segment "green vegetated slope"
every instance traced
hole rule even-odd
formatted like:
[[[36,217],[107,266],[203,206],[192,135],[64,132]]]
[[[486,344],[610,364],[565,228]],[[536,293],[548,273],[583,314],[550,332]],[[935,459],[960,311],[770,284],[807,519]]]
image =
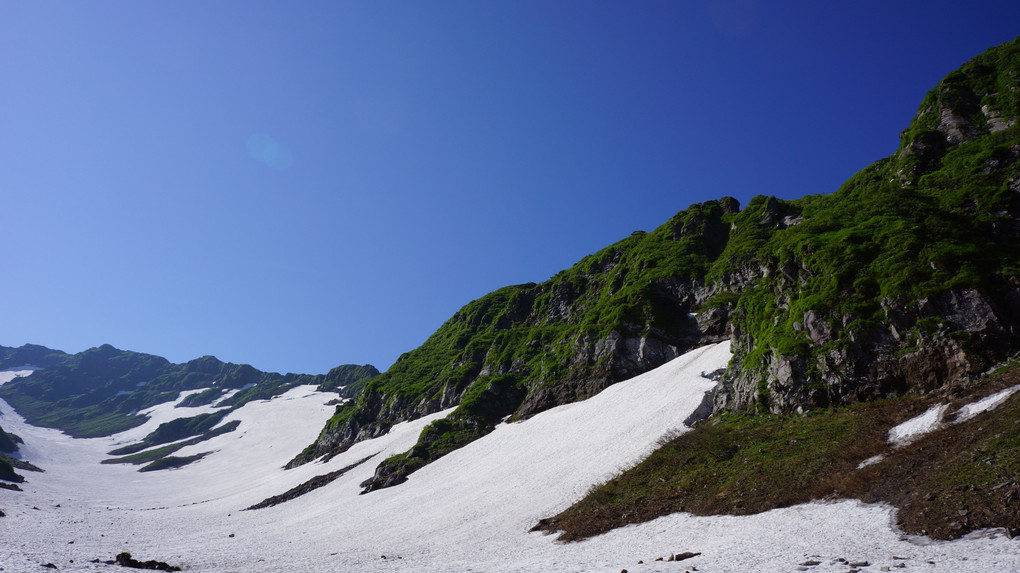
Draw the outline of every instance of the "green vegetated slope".
[[[715,398],[716,411],[785,412],[930,391],[979,372],[1015,353],[1020,322],[1020,127],[1020,44],[1016,41],[988,50],[945,78],[926,96],[894,155],[868,166],[833,193],[786,200],[758,195],[742,208],[731,198],[692,205],[650,233],[639,232],[586,258],[543,283],[506,287],[467,304],[420,347],[402,356],[388,371],[370,381],[355,399],[339,408],[317,439],[292,464],[335,453],[357,441],[382,434],[394,423],[455,406],[453,414],[426,427],[414,449],[382,463],[368,489],[399,483],[412,470],[488,432],[503,417],[525,417],[552,406],[593,395],[607,385],[655,367],[692,347],[729,337],[734,355]]]
[[[694,346],[716,327],[714,334],[720,341],[724,335],[720,321],[701,324],[688,313],[699,306],[692,293],[678,293],[705,271],[718,250],[705,237],[728,232],[720,217],[738,207],[735,200],[730,199],[692,208],[652,233],[636,234],[591,256],[542,284],[527,284],[503,288],[465,306],[420,347],[400,357],[388,371],[370,380],[356,399],[340,407],[321,437],[298,461],[330,453],[361,438],[379,435],[395,422],[458,405],[457,412],[425,430],[439,439],[423,441],[425,457],[433,458],[487,432],[496,423],[508,415],[525,416],[558,404],[593,395],[611,383],[650,369]],[[640,355],[629,352],[645,341]]]
[[[0,480],[17,483],[22,483],[25,478],[16,472],[12,463],[11,459],[4,456],[0,456]]]
[[[643,462],[591,490],[585,498],[558,515],[541,520],[535,529],[558,532],[561,540],[577,540],[679,511],[702,515],[726,514],[745,515],[830,497],[857,498],[869,502],[885,502],[897,507],[896,519],[907,532],[943,539],[957,538],[975,529],[1005,527],[1014,536],[1020,532],[1020,392],[997,408],[955,425],[958,408],[1003,389],[1020,385],[1020,369],[1016,363],[1006,372],[970,381],[961,381],[926,396],[913,395],[809,411],[802,414],[724,414],[668,441]],[[890,429],[938,404],[949,404],[944,427],[898,449],[888,443]]]
[[[240,421],[236,420],[215,427],[230,410],[222,410],[212,414],[196,416],[192,418],[179,418],[166,424],[162,424],[140,442],[110,451],[110,456],[120,456],[104,459],[101,463],[106,464],[127,463],[137,465],[146,464],[138,471],[150,471],[185,465],[181,460],[194,461],[202,458],[205,454],[181,458],[170,455],[179,450],[208,440],[220,435],[234,431],[240,425]],[[180,441],[172,440],[165,430],[168,425],[177,426],[171,435],[178,436]]]
[[[215,405],[234,408],[253,400],[271,398],[299,385],[327,383],[328,376],[316,375],[266,373],[245,364],[224,363],[209,355],[181,364],[174,364],[159,356],[116,349],[108,344],[73,355],[60,354],[44,368],[0,386],[0,397],[8,401],[31,424],[60,429],[75,437],[90,437],[108,435],[140,425],[148,419],[137,411],[165,402],[176,400],[182,391],[205,389],[188,398],[187,406],[210,404],[229,390],[238,390],[233,396]],[[369,377],[376,371],[372,366],[352,366],[353,371]],[[0,352],[19,350],[0,347]],[[345,381],[357,382],[356,375]]]
[[[777,412],[804,403],[815,404],[892,395],[911,389],[931,390],[951,379],[981,371],[1016,348],[1015,328],[1020,312],[1018,237],[1020,233],[1020,180],[1017,118],[1020,105],[1020,48],[1015,41],[986,52],[947,77],[924,98],[917,117],[904,132],[898,153],[863,170],[832,195],[806,198],[780,205],[805,219],[800,224],[770,235],[759,247],[732,241],[732,257],[751,257],[762,264],[765,277],[742,294],[734,321],[737,345],[731,371],[735,391],[730,392],[738,407],[757,401]]]
[[[7,433],[0,426],[0,480],[17,482],[21,482],[24,478],[21,475],[16,473],[13,464],[14,460],[6,455],[15,453],[18,449],[18,437]]]
[[[18,449],[17,438],[6,432],[0,426],[0,453],[15,453]]]
[[[379,371],[373,365],[340,365],[330,370],[323,378],[318,387],[318,391],[329,392],[337,392],[346,397],[352,397],[362,390],[367,381],[379,375]]]

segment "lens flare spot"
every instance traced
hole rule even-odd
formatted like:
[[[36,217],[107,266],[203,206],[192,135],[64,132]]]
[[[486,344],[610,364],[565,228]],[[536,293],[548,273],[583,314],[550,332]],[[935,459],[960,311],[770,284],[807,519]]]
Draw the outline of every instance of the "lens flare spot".
[[[267,134],[253,134],[248,139],[246,143],[246,148],[250,157],[274,169],[285,169],[290,167],[293,162],[290,150]]]

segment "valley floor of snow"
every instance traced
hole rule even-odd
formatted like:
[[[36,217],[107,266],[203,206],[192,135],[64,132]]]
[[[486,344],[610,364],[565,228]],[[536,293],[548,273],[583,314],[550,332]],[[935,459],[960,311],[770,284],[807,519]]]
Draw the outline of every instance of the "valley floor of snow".
[[[730,356],[728,342],[694,350],[649,373],[612,386],[589,400],[552,409],[525,421],[500,425],[494,432],[416,472],[402,485],[361,495],[359,486],[385,457],[408,450],[424,426],[447,412],[396,426],[385,436],[358,444],[326,463],[312,463],[289,471],[280,468],[316,436],[334,409],[324,404],[333,396],[303,386],[271,401],[253,402],[223,420],[242,420],[238,430],[177,452],[178,456],[214,452],[181,469],[140,473],[134,465],[99,465],[114,446],[138,440],[165,420],[211,410],[160,405],[152,409],[146,425],[109,438],[73,439],[57,431],[31,426],[0,400],[0,425],[25,439],[19,456],[45,469],[45,473],[25,472],[24,492],[0,491],[0,571],[33,572],[52,562],[61,571],[122,571],[119,567],[99,563],[127,550],[138,560],[156,559],[196,572],[615,572],[752,572],[789,571],[847,572],[855,562],[861,571],[1020,571],[1020,542],[1008,539],[1000,530],[983,531],[950,543],[905,535],[894,527],[893,508],[850,501],[817,502],[751,516],[698,517],[680,513],[576,543],[558,543],[553,536],[529,531],[539,519],[556,514],[583,496],[590,487],[606,480],[649,455],[662,435],[679,430],[715,383],[700,375],[724,367]],[[241,510],[318,475],[347,466],[367,456],[375,456],[327,486],[277,506],[253,511]],[[701,553],[680,562],[655,561],[681,551]]]

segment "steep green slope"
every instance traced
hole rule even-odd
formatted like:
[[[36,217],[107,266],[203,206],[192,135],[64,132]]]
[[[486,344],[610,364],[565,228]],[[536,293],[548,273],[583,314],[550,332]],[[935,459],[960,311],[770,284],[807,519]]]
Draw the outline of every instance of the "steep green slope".
[[[4,431],[2,427],[0,427],[0,453],[15,453],[18,449],[18,444],[16,438]]]
[[[35,469],[34,467],[20,462],[15,458],[11,457],[5,454],[13,454],[18,451],[21,440],[18,436],[6,432],[0,426],[0,480],[19,483],[24,481],[23,477],[14,470],[19,466],[23,469]]]
[[[742,293],[734,319],[735,354],[723,403],[742,409],[757,402],[774,411],[786,411],[802,404],[826,404],[899,394],[908,390],[932,390],[950,380],[979,372],[1017,348],[1016,329],[1020,315],[1020,223],[1020,180],[1017,111],[1020,107],[1020,44],[1015,41],[987,51],[947,77],[926,96],[914,121],[903,133],[899,153],[861,171],[832,195],[806,198],[785,204],[805,221],[774,233],[759,245],[729,244],[729,261],[747,260],[760,265],[760,279]]]
[[[465,306],[420,347],[402,356],[393,367],[367,384],[356,399],[340,407],[319,436],[292,464],[335,453],[357,441],[385,433],[392,424],[456,405],[452,415],[425,428],[415,448],[382,464],[367,489],[400,483],[410,471],[486,433],[505,416],[525,417],[552,406],[590,396],[614,382],[655,367],[694,346],[730,337],[734,355],[715,397],[717,410],[788,412],[807,406],[824,406],[933,390],[952,380],[978,373],[1017,350],[1020,321],[1020,127],[1020,41],[988,50],[945,78],[924,98],[917,117],[902,134],[899,152],[862,170],[834,193],[788,201],[759,195],[742,209],[730,198],[690,206],[650,233],[637,232],[542,283],[505,287]]]
[[[689,314],[702,305],[690,287],[718,253],[728,228],[720,218],[737,210],[736,200],[727,199],[692,207],[652,233],[638,233],[591,256],[544,283],[505,287],[463,307],[420,347],[400,357],[388,371],[370,381],[356,399],[340,407],[321,436],[295,463],[336,451],[356,441],[384,433],[392,423],[458,405],[457,412],[425,430],[438,440],[425,440],[417,451],[430,460],[483,434],[507,415],[527,416],[561,403],[589,397],[611,384],[652,368],[709,339],[724,339],[725,305],[696,319]]]

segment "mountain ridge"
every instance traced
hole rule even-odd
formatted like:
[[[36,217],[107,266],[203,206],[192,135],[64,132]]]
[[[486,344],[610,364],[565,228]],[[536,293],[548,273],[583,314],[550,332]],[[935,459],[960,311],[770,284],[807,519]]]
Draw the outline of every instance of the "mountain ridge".
[[[527,418],[552,407],[593,396],[612,384],[650,370],[698,346],[729,339],[734,355],[713,394],[712,411],[786,412],[935,390],[954,380],[975,376],[1020,349],[1020,264],[1013,253],[1020,251],[1020,39],[987,50],[944,78],[925,96],[913,121],[902,132],[898,152],[861,170],[833,193],[788,200],[759,195],[743,206],[730,196],[691,205],[651,232],[635,232],[542,282],[503,287],[465,305],[420,346],[404,354],[382,375],[370,366],[345,365],[318,376],[266,373],[206,356],[177,366],[157,356],[121,351],[106,344],[72,356],[42,347],[0,348],[0,367],[43,361],[48,368],[0,387],[0,394],[35,424],[60,428],[81,436],[109,434],[141,423],[137,410],[178,397],[180,390],[199,390],[180,406],[236,406],[306,382],[340,394],[343,400],[316,440],[290,462],[289,467],[341,452],[355,443],[387,433],[392,425],[454,407],[453,413],[426,426],[414,447],[381,463],[365,491],[400,483],[413,471],[490,432],[501,421]]]
[[[392,424],[455,406],[453,414],[426,427],[414,448],[381,464],[366,490],[398,484],[416,469],[487,433],[504,418],[522,419],[556,405],[585,398],[616,382],[648,370],[696,346],[729,337],[735,353],[714,398],[715,412],[754,410],[777,413],[933,390],[955,379],[976,375],[1017,352],[1020,321],[1020,267],[1013,253],[1020,252],[1020,140],[1016,123],[1020,110],[1020,39],[983,52],[944,78],[925,96],[896,153],[861,170],[832,194],[787,200],[757,195],[742,208],[732,197],[692,205],[649,233],[636,233],[585,258],[545,282],[506,287],[468,303],[420,347],[401,356],[389,370],[368,382],[356,398],[343,406],[292,465],[335,454],[358,441],[384,434]]]
[[[298,385],[313,384],[323,391],[343,393],[345,387],[379,374],[372,365],[341,365],[322,375],[264,372],[249,365],[223,362],[209,354],[177,365],[158,355],[121,350],[107,343],[72,355],[40,346],[27,344],[17,348],[0,347],[0,371],[30,363],[40,369],[0,386],[0,395],[33,425],[60,429],[75,437],[92,437],[109,435],[143,424],[147,418],[137,412],[154,405],[177,399],[182,391],[202,390],[185,398],[178,406],[195,407],[216,403],[220,407],[237,407],[250,401],[277,396]]]

